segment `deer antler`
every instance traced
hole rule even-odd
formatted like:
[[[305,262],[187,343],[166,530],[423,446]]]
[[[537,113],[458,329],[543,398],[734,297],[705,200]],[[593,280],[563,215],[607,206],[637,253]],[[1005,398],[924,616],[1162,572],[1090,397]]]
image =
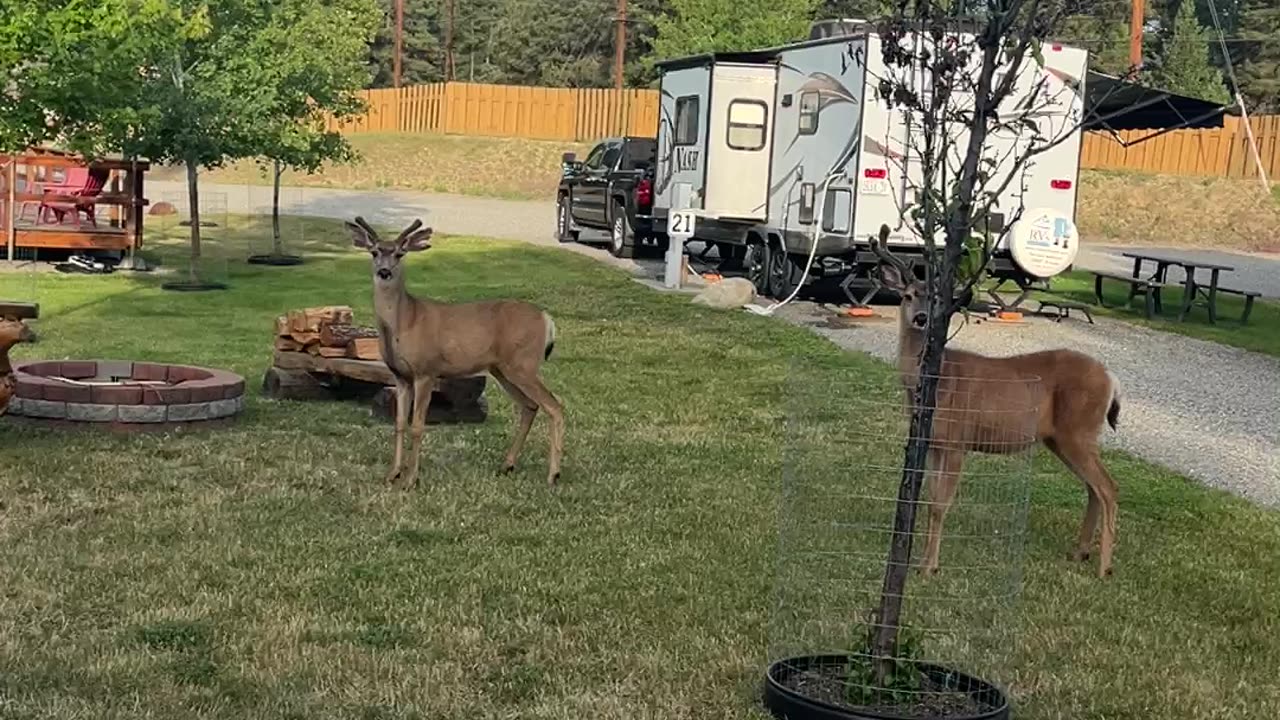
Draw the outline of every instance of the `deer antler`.
[[[356,216],[354,219],[355,224],[359,226],[368,234],[370,238],[376,240],[378,236],[375,230],[360,216]]]
[[[881,260],[895,267],[902,274],[903,278],[909,282],[911,277],[913,277],[911,264],[894,255],[888,248],[887,241],[890,231],[888,224],[882,224],[878,233],[878,237],[874,236],[870,238],[870,244],[873,251]]]
[[[415,219],[411,224],[400,233],[395,242],[398,245],[402,243],[415,231],[423,225],[421,219]]]

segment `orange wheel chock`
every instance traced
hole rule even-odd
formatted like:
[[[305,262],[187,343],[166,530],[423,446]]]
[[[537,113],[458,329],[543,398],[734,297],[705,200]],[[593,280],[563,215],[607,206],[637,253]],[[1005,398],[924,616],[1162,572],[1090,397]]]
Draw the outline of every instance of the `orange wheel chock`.
[[[851,307],[843,310],[843,314],[850,317],[871,317],[875,315],[874,311],[870,308],[866,307]]]
[[[997,319],[1001,321],[1014,322],[1021,321],[1023,317],[1022,313],[1014,311],[1002,311],[997,314]]]
[[[708,282],[713,283],[719,282],[723,279],[721,275],[716,273],[709,273],[711,272],[702,274],[702,278]]]

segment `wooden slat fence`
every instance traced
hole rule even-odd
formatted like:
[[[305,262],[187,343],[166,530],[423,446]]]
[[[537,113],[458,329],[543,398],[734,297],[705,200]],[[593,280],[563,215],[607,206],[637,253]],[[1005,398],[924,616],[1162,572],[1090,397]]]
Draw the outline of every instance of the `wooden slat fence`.
[[[576,89],[464,83],[441,83],[392,89],[367,90],[360,94],[369,104],[367,113],[350,121],[330,125],[347,133],[388,132],[435,133],[587,142],[614,135],[656,136],[659,108],[658,92],[650,89]],[[1127,149],[1108,133],[1086,133],[1082,154],[1082,167],[1089,169],[1111,169],[1163,174],[1256,178],[1257,171],[1241,120],[1227,117],[1224,129],[1172,131]],[[1280,115],[1250,118],[1262,161],[1269,178],[1280,178]],[[1152,132],[1139,130],[1118,133],[1127,142],[1148,135]]]

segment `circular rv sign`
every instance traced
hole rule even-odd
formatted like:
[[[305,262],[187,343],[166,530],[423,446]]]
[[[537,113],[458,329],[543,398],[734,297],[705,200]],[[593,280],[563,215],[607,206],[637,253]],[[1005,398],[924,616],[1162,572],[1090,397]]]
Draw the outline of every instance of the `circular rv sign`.
[[[1077,254],[1079,241],[1076,226],[1069,216],[1059,211],[1047,208],[1029,210],[1013,229],[1009,242],[1012,259],[1023,271],[1036,278],[1049,278],[1066,270],[1073,262]]]

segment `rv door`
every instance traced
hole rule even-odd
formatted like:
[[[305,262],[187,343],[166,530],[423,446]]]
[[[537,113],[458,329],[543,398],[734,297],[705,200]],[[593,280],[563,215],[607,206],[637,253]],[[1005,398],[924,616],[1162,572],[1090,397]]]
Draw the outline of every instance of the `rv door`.
[[[775,65],[761,65],[718,63],[713,68],[710,101],[706,186],[704,192],[704,210],[717,217],[757,221],[766,221],[770,171],[776,69]]]

